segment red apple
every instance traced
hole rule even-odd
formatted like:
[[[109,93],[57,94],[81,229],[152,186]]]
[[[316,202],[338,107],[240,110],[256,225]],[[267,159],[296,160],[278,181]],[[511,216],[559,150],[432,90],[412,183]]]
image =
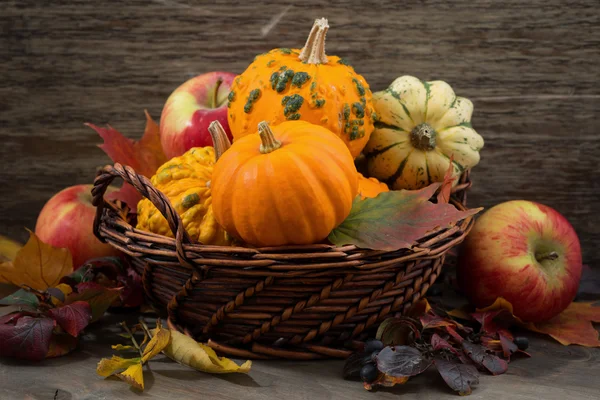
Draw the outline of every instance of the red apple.
[[[502,203],[491,208],[479,218],[463,244],[459,254],[457,274],[459,286],[471,303],[480,308],[491,305],[498,297],[502,297],[512,303],[514,315],[527,322],[536,322],[548,320],[563,311],[573,300],[576,295],[582,271],[582,260],[580,244],[576,233],[570,223],[554,209],[532,201],[516,200]]]
[[[231,85],[236,75],[229,72],[210,72],[195,77],[187,81],[173,91],[167,100],[163,109],[160,120],[160,130],[162,147],[167,157],[171,158],[182,154],[193,147],[204,147],[213,145],[208,129],[209,124],[215,120],[220,121],[231,141],[232,137],[227,120],[227,106]]]
[[[119,254],[118,250],[111,246],[100,242],[93,233],[93,225],[96,209],[92,204],[92,198],[91,193],[92,185],[77,185],[64,189],[53,196],[43,207],[36,222],[35,232],[39,239],[48,244],[61,248],[68,248],[73,256],[73,265],[76,269],[92,258],[110,256]],[[107,193],[114,192],[116,188],[109,188]]]

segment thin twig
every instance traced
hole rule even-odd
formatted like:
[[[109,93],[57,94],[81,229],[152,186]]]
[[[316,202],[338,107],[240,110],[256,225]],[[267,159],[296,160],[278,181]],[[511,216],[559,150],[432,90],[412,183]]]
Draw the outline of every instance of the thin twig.
[[[130,336],[130,338],[134,346],[138,351],[140,355],[140,357],[143,357],[143,352],[141,348],[137,342],[132,332],[129,328],[124,321],[119,324]]]

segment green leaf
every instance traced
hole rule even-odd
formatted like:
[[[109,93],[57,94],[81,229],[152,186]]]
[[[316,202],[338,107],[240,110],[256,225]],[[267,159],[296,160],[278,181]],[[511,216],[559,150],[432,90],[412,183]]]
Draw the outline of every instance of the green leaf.
[[[30,306],[37,307],[39,303],[39,301],[36,295],[24,289],[21,289],[8,296],[0,299],[0,305],[6,305],[21,304]]]
[[[354,201],[350,215],[336,228],[331,232],[328,238],[331,243],[339,246],[353,244],[361,248],[377,250],[392,251],[404,248],[410,248],[427,233],[439,227],[449,226],[467,217],[480,212],[481,208],[464,211],[460,211],[453,205],[444,203],[436,204],[429,201],[441,184],[436,183],[422,189],[411,191],[405,190],[385,192],[380,194],[375,198],[369,198],[362,200],[357,196]]]

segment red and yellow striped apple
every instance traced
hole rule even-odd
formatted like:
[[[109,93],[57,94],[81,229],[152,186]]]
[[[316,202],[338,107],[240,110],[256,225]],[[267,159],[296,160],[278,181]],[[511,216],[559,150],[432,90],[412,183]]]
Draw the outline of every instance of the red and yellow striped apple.
[[[491,305],[498,297],[502,297],[512,303],[514,315],[527,322],[536,322],[548,320],[563,311],[573,300],[576,295],[582,271],[582,260],[580,244],[576,232],[568,221],[554,209],[538,203],[522,200],[514,200],[499,204],[489,209],[476,221],[475,225],[463,244],[459,254],[457,273],[459,286],[471,303],[480,308]]]
[[[93,225],[96,209],[92,204],[91,185],[85,184],[68,187],[55,194],[44,206],[38,216],[35,228],[35,233],[41,241],[56,247],[69,249],[73,258],[73,267],[77,269],[90,259],[108,256],[118,255],[119,251],[107,244],[100,242],[93,233]],[[111,198],[111,193],[117,192],[115,188],[109,187],[106,194],[107,198]]]
[[[231,141],[232,137],[227,120],[227,105],[231,84],[236,75],[229,72],[209,72],[190,79],[174,90],[167,100],[163,108],[160,120],[160,127],[161,143],[166,156],[170,158],[181,155],[193,147],[204,147],[213,145],[208,129],[209,124],[216,120],[220,122]]]

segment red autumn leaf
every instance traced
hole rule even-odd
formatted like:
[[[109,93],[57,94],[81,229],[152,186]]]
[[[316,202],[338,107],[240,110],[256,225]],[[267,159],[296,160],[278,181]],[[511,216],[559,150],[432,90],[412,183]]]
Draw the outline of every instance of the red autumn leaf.
[[[406,313],[406,316],[413,318],[418,318],[424,315],[432,312],[432,308],[427,299],[425,298],[421,298],[416,302],[412,305]]]
[[[560,314],[546,322],[532,323],[524,322],[513,315],[514,320],[522,327],[531,331],[548,335],[564,345],[575,344],[588,347],[600,347],[600,343],[598,331],[594,327],[592,322],[600,322],[600,306],[590,302],[573,302]],[[513,308],[511,303],[502,298],[498,298],[491,306],[477,310],[478,312],[504,309],[512,314]]]
[[[562,313],[548,321],[534,324],[533,330],[537,332],[549,335],[559,342],[564,345],[576,344],[588,347],[600,347],[600,343],[598,331],[593,327],[592,322],[600,322],[600,306],[595,306],[594,303],[572,302]]]
[[[77,337],[82,330],[90,323],[92,315],[91,307],[86,301],[77,301],[63,307],[51,309],[49,311],[50,316],[59,324],[62,329],[73,337]]]
[[[135,141],[124,136],[119,132],[110,126],[103,128],[97,126],[90,123],[86,124],[97,132],[104,141],[99,147],[115,162],[133,168],[136,172],[149,178],[154,175],[159,166],[165,163],[167,159],[161,146],[159,126],[154,121],[146,110],[146,128],[143,136],[139,141]],[[132,210],[136,210],[137,199],[133,205],[131,200],[140,197],[133,187],[127,188],[128,185],[124,185],[118,198],[128,204]]]
[[[115,300],[119,298],[121,292],[121,288],[107,288],[93,282],[84,282],[77,285],[77,292],[71,294],[66,298],[65,303],[66,305],[81,301],[88,303],[91,309],[92,317],[91,322],[97,321],[105,313]]]
[[[508,365],[505,361],[492,354],[489,354],[483,346],[466,341],[462,341],[462,346],[463,350],[469,357],[473,361],[478,365],[482,366],[486,369],[493,375],[497,375],[502,374],[507,371]]]
[[[461,343],[464,341],[464,338],[453,329],[452,326],[446,326],[444,327],[446,331],[456,342],[460,344]]]
[[[54,321],[48,317],[36,318],[29,316],[23,316],[17,320],[15,325],[5,324],[0,325],[0,356],[13,357],[24,359],[39,361],[45,358],[48,351],[54,325]]]
[[[459,356],[459,353],[448,341],[444,339],[436,333],[434,333],[431,338],[431,344],[433,348],[433,350],[437,350],[446,349],[450,351],[454,354],[458,356]]]
[[[74,350],[77,346],[78,342],[78,338],[72,336],[68,334],[53,334],[50,342],[49,349],[46,355],[46,358],[50,358],[59,357],[67,354]]]
[[[423,327],[423,330],[436,328],[448,326],[456,326],[456,323],[450,320],[440,317],[436,315],[427,314],[420,317],[420,321]]]
[[[453,162],[454,158],[452,154],[449,161],[449,166],[445,174],[444,179],[438,193],[437,198],[437,203],[448,203],[450,199],[453,183],[456,178],[453,175],[454,169]]]
[[[404,248],[410,248],[421,238],[426,234],[439,227],[448,227],[465,218],[478,213],[482,209],[476,209],[461,211],[449,203],[435,204],[429,201],[441,184],[435,183],[420,190],[407,190],[393,191],[382,193],[375,198],[367,198],[362,201],[358,195],[355,199],[349,216],[329,234],[328,240],[332,243],[338,245],[353,244],[361,248],[392,251]]]
[[[517,345],[513,342],[513,340],[509,338],[502,334],[499,334],[499,338],[501,345],[504,357],[506,358],[510,358],[510,356],[518,350],[518,349]]]
[[[435,359],[434,363],[438,371],[448,386],[462,396],[471,394],[472,390],[471,385],[479,383],[479,373],[473,365],[460,364],[439,359]]]
[[[383,349],[377,354],[376,359],[377,369],[384,374],[395,377],[408,377],[417,375],[425,371],[431,365],[432,361],[424,357],[419,350],[413,347],[405,346],[388,346]]]

